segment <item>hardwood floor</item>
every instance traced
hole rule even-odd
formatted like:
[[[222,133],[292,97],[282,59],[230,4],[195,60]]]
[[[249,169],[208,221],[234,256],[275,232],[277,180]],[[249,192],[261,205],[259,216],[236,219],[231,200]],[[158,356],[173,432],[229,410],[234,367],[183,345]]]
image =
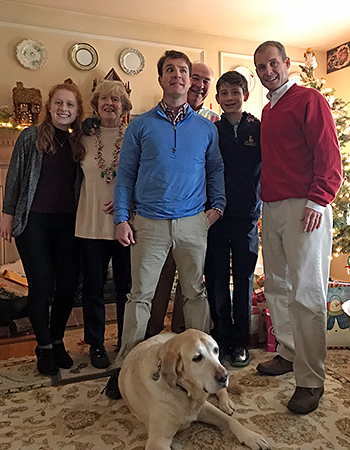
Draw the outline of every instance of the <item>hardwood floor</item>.
[[[19,358],[25,356],[34,356],[35,354],[36,341],[34,335],[30,335],[26,336],[14,337],[8,338],[4,338],[0,340],[0,360],[7,360],[11,358]]]
[[[29,335],[16,336],[1,338],[0,341],[0,360],[3,361],[12,358],[18,358],[26,356],[34,356],[35,354],[36,340],[34,334],[27,334]],[[67,326],[67,330],[83,327],[83,318],[82,307],[74,308],[70,316]],[[106,323],[116,323],[116,309],[115,304],[106,304]]]

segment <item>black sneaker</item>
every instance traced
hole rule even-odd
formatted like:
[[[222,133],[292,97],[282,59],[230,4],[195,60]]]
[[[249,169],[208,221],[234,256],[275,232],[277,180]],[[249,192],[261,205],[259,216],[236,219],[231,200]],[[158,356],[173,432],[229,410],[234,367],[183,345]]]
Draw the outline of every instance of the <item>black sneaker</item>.
[[[37,358],[37,368],[40,374],[48,376],[53,376],[58,374],[59,368],[56,363],[53,349],[42,349],[36,346],[35,351]]]
[[[241,347],[240,347],[233,349],[231,352],[230,358],[230,362],[231,366],[236,367],[243,367],[247,366],[250,362],[251,360],[249,352],[247,348]]]
[[[112,375],[108,381],[107,385],[105,387],[102,391],[101,394],[106,393],[107,397],[113,400],[118,400],[122,398],[122,396],[120,392],[118,384],[119,376],[121,368],[117,368]]]
[[[57,365],[60,368],[68,369],[72,367],[74,363],[72,359],[66,350],[64,346],[63,342],[58,344],[53,344],[54,357]]]
[[[90,347],[90,357],[92,366],[99,369],[108,368],[110,365],[110,361],[104,346],[103,346],[96,348]]]

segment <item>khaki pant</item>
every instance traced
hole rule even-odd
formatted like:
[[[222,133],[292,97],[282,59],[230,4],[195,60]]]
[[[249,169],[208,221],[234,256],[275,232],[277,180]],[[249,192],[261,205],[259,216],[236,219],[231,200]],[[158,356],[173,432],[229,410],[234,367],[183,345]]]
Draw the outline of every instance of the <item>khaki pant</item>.
[[[297,386],[318,388],[323,385],[325,376],[324,369],[324,363],[326,355],[326,325],[327,313],[326,304],[332,237],[332,215],[331,206],[327,206],[322,219],[321,227],[311,233],[304,232],[302,218],[308,199],[287,199],[279,202],[263,203],[263,228],[262,235],[264,268],[265,274],[265,294],[278,344],[278,353],[287,360],[292,361],[296,380]]]
[[[193,216],[172,220],[159,220],[149,219],[136,215],[131,221],[131,225],[134,231],[135,244],[131,246],[131,267],[132,287],[125,308],[124,325],[122,339],[122,346],[116,358],[116,364],[120,367],[124,358],[132,349],[135,345],[144,339],[150,315],[152,301],[163,265],[171,248],[179,273],[179,280],[182,290],[184,303],[183,308],[186,328],[193,328],[209,332],[210,314],[203,279],[204,268],[209,222],[204,212]]]
[[[150,337],[160,333],[164,328],[164,321],[169,303],[176,270],[176,265],[171,249],[162,269],[156,291],[152,303],[151,316],[149,320],[146,335]],[[185,330],[183,311],[183,298],[180,284],[177,284],[176,289],[173,307],[171,329],[174,333],[179,333]]]

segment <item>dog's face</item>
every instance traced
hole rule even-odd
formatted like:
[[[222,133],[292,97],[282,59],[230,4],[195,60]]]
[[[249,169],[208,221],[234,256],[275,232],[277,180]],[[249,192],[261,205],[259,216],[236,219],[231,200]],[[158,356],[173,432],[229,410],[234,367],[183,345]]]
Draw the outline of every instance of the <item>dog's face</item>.
[[[212,394],[217,392],[228,384],[228,377],[226,369],[219,363],[219,351],[218,346],[212,337],[200,331],[189,329],[166,342],[161,350],[160,356],[162,363],[161,373],[166,379],[169,385],[173,387],[178,383],[190,391],[192,385],[197,392],[196,396],[198,396],[200,391],[206,394]]]

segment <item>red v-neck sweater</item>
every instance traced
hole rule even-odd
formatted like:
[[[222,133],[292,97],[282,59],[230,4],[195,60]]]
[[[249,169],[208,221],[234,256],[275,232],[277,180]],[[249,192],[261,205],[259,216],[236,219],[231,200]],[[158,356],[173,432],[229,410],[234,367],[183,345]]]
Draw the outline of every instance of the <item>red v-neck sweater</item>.
[[[299,86],[295,84],[289,89],[275,105],[272,109],[269,102],[263,109],[261,126],[262,167],[261,178],[261,197],[264,202],[272,202],[290,198],[307,198],[323,206],[329,204],[334,198],[340,186],[342,178],[341,159],[334,120],[328,103],[325,99],[317,90]]]

